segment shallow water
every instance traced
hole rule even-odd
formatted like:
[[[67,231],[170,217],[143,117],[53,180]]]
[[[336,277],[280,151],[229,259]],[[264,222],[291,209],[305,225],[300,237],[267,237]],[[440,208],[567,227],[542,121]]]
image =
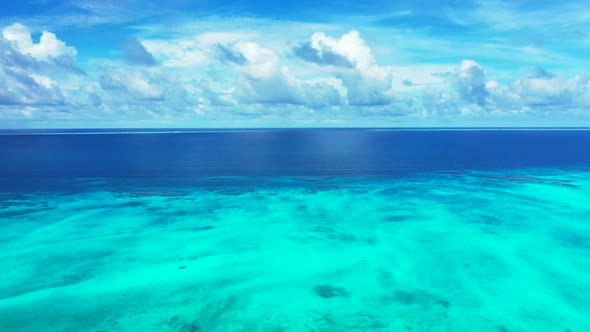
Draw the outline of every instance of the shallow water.
[[[590,331],[590,132],[537,131],[523,132],[396,132],[360,130],[314,130],[160,134],[105,135],[0,135],[0,281],[0,331],[473,331]]]
[[[589,331],[590,323],[590,172],[549,169],[522,170],[425,174],[401,178],[322,177],[206,178],[178,187],[141,186],[141,181],[110,179],[68,179],[72,183],[85,187],[85,191],[1,193],[0,266],[0,331],[420,331]]]

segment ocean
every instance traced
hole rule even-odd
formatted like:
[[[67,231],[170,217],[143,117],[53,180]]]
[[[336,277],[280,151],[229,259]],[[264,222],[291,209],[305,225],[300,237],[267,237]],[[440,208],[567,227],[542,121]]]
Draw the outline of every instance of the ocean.
[[[580,129],[357,129],[93,130],[0,130],[0,331],[497,331],[556,331],[565,332],[590,331],[590,130]]]

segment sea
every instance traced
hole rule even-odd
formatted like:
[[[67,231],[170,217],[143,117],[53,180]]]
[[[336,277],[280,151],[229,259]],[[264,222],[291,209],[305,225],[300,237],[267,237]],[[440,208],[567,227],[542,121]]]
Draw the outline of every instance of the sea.
[[[407,128],[342,128],[338,129],[170,129],[0,130],[0,331],[272,331],[395,331],[590,332],[590,129]]]

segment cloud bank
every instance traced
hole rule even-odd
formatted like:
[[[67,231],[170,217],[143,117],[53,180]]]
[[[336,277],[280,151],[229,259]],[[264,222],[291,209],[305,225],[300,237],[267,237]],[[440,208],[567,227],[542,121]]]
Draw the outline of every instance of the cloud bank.
[[[31,119],[128,120],[138,119],[171,122],[244,123],[255,120],[265,124],[266,119],[297,125],[349,122],[353,124],[360,119],[375,119],[375,123],[386,126],[406,118],[416,125],[438,119],[483,119],[566,113],[588,116],[590,105],[590,74],[584,73],[567,77],[535,65],[522,69],[514,79],[490,78],[490,71],[475,59],[463,59],[455,63],[451,71],[434,71],[427,73],[416,66],[417,81],[413,80],[411,68],[399,73],[393,60],[385,61],[356,29],[339,35],[318,31],[297,40],[270,41],[254,33],[219,31],[165,39],[132,37],[120,45],[120,58],[99,58],[79,64],[78,50],[50,31],[41,31],[37,42],[33,37],[39,31],[32,31],[25,25],[16,23],[3,28],[0,40],[0,119],[17,120]]]

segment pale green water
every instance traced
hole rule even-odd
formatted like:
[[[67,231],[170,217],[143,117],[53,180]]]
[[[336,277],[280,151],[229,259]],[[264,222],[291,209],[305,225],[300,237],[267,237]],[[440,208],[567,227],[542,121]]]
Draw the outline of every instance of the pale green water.
[[[118,187],[107,182],[88,182],[96,188],[85,192],[54,192],[0,196],[0,320],[0,331],[501,331],[590,331],[590,173],[549,170],[519,171],[512,172],[443,174],[400,179],[369,179],[347,178],[323,179],[265,179],[265,185],[232,187],[232,178],[218,180],[227,187],[146,188],[137,186]]]

